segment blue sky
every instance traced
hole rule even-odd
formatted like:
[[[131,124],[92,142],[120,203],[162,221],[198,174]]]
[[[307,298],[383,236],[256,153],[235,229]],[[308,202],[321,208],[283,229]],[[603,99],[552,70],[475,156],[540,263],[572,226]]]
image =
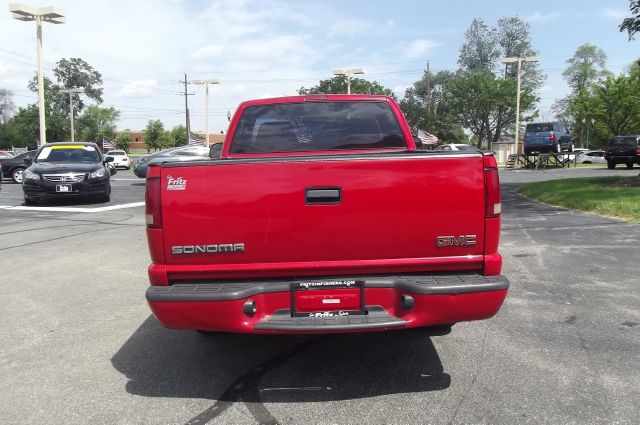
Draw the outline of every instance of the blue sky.
[[[295,94],[299,87],[312,85],[322,78],[330,77],[332,69],[346,67],[365,67],[365,77],[391,88],[401,97],[405,88],[420,78],[428,60],[432,70],[454,69],[465,30],[476,16],[492,26],[501,17],[518,16],[530,23],[533,45],[539,52],[541,68],[548,76],[539,94],[541,118],[552,119],[549,108],[554,99],[565,95],[567,88],[561,76],[567,60],[582,43],[593,43],[604,49],[608,56],[607,68],[620,74],[629,63],[640,56],[640,40],[631,42],[616,28],[628,12],[628,0],[592,1],[540,1],[532,2],[496,1],[282,1],[271,0],[189,1],[117,0],[109,1],[53,0],[36,6],[55,5],[64,8],[67,22],[63,25],[46,24],[44,28],[45,73],[50,74],[55,61],[63,57],[82,57],[104,75],[105,106],[113,106],[123,111],[118,128],[143,129],[148,119],[161,119],[167,128],[183,122],[183,97],[176,94],[181,88],[177,81],[187,72],[190,79],[217,78],[223,82],[210,91],[210,131],[226,130],[226,113],[245,99]],[[35,25],[10,19],[7,1],[0,3],[0,23],[0,87],[12,90],[19,107],[35,102],[37,97],[26,89],[26,83],[35,72]],[[204,95],[201,87],[191,86],[192,129],[204,131]]]

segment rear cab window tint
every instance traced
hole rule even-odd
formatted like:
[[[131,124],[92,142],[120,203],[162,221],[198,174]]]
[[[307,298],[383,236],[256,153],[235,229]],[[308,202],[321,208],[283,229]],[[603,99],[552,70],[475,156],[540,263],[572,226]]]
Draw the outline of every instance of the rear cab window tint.
[[[398,121],[387,102],[368,102],[328,101],[326,102],[307,102],[264,105],[248,107],[243,113],[236,129],[231,145],[231,153],[301,152],[307,151],[355,149],[406,148],[407,144]]]

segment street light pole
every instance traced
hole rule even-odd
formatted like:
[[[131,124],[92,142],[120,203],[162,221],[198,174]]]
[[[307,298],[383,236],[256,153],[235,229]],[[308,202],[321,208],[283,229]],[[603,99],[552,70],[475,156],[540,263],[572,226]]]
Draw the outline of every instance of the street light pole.
[[[68,93],[69,95],[70,120],[70,124],[71,142],[74,142],[74,117],[73,98],[73,94],[78,93],[82,93],[84,89],[78,88],[71,88],[73,89],[68,89],[60,90],[61,93]]]
[[[518,154],[519,133],[520,117],[520,105],[521,83],[521,78],[522,62],[538,62],[539,58],[536,56],[529,56],[527,57],[510,57],[504,58],[501,62],[506,64],[511,63],[517,62],[517,85],[516,108],[515,133],[515,153]]]
[[[353,75],[360,74],[364,74],[365,72],[363,68],[353,68],[349,69],[339,69],[333,70],[333,75],[345,75],[347,78],[347,94],[351,94],[351,79]]]
[[[220,84],[220,81],[216,79],[210,79],[208,80],[193,80],[192,83],[197,84],[201,84],[205,86],[205,121],[206,143],[208,149],[210,145],[209,138],[208,113],[208,108],[209,88],[209,84]]]
[[[39,117],[39,130],[40,138],[37,144],[40,146],[46,142],[45,102],[44,101],[44,86],[42,66],[42,22],[48,22],[56,24],[60,24],[64,23],[64,17],[62,8],[52,7],[48,7],[36,8],[22,4],[16,3],[8,5],[14,19],[25,21],[36,21],[37,45],[37,69],[38,91]]]

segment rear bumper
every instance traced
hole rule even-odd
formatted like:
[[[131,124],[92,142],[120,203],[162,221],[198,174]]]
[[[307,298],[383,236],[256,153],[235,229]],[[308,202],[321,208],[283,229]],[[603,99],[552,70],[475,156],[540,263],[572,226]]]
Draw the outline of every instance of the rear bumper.
[[[487,319],[496,314],[505,299],[509,285],[508,279],[503,276],[486,277],[478,275],[433,275],[429,276],[397,276],[349,278],[364,281],[364,297],[365,313],[345,316],[318,313],[301,317],[291,317],[292,296],[291,287],[293,281],[281,281],[230,283],[183,283],[170,286],[152,286],[147,289],[146,296],[154,315],[165,327],[179,329],[193,329],[247,333],[322,333],[400,329],[449,324],[464,321]],[[255,313],[247,313],[247,304],[255,306]]]

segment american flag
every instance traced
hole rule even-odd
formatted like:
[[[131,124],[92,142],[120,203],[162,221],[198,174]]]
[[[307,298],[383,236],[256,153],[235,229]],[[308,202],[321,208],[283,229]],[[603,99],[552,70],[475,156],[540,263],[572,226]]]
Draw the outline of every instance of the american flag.
[[[418,130],[417,135],[417,137],[421,140],[423,144],[428,145],[434,145],[438,143],[438,138],[434,135],[423,130]]]
[[[111,150],[116,148],[116,144],[111,140],[103,137],[102,142],[102,146],[103,150]]]
[[[200,140],[193,136],[194,135],[190,133],[189,136],[188,145],[191,146],[204,146],[204,142],[201,140]]]

